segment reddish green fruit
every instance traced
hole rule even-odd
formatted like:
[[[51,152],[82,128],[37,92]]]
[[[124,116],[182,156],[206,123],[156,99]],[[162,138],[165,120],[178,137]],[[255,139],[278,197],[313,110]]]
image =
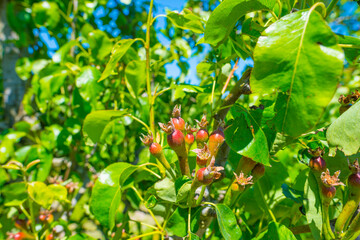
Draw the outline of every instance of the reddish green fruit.
[[[207,142],[209,138],[209,135],[207,130],[205,129],[201,129],[197,132],[196,137],[196,141],[199,142]]]
[[[46,215],[45,214],[41,214],[39,217],[39,220],[43,222],[47,221],[46,220]]]
[[[352,173],[348,178],[348,182],[349,186],[350,194],[358,196],[359,194],[360,196],[360,173]]]
[[[263,164],[259,163],[257,163],[253,169],[252,171],[252,175],[254,179],[254,181],[259,179],[264,176],[265,172],[265,166]]]
[[[185,142],[187,146],[188,151],[189,150],[194,142],[195,141],[195,137],[194,137],[193,133],[197,131],[198,130],[194,127],[189,126],[191,125],[186,124],[185,129],[187,133],[185,136]]]
[[[161,153],[162,155],[162,146],[159,144],[154,142],[152,143],[151,144],[149,148],[151,154],[156,157],[160,155]]]
[[[196,174],[196,177],[197,181],[205,185],[206,185],[210,184],[213,180],[213,178],[214,178],[209,170],[205,167],[200,169],[199,169]]]
[[[321,189],[323,197],[324,197],[328,199],[333,199],[336,193],[336,188],[333,186],[328,187],[324,185],[322,185]]]
[[[13,238],[15,240],[20,240],[25,239],[25,234],[23,232],[19,232],[15,234],[14,233]]]
[[[318,173],[324,172],[326,169],[326,163],[324,159],[320,156],[316,156],[318,157],[313,157],[310,159],[309,166],[312,170]]]
[[[216,156],[217,153],[220,147],[225,140],[225,137],[222,128],[220,127],[211,134],[209,138],[209,149],[212,156]]]
[[[53,240],[54,238],[54,236],[51,232],[50,234],[46,236],[46,240]]]
[[[47,223],[49,223],[49,224],[53,222],[54,218],[55,217],[51,214],[48,214],[46,218]]]

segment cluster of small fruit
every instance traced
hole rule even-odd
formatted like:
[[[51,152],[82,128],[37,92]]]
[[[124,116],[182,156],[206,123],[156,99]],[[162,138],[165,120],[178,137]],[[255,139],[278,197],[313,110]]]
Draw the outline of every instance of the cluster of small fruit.
[[[15,227],[20,230],[19,232],[15,233],[7,233],[8,236],[7,239],[22,240],[30,239],[34,239],[34,236],[32,232],[31,234],[31,220],[25,220],[17,219],[15,222]],[[45,211],[40,213],[38,218],[40,223],[46,228],[43,229],[48,229],[51,224],[54,220],[54,217],[51,211]],[[47,232],[43,235],[45,236],[45,240],[53,240],[54,238],[54,233],[52,230],[51,232],[45,231]]]
[[[344,186],[346,185],[339,180],[340,171],[336,171],[332,177],[328,168],[325,161],[322,156],[324,150],[319,149],[308,151],[314,156],[310,159],[309,166],[318,183],[322,203],[323,225],[323,231],[325,236],[327,235],[332,239],[343,237],[342,239],[347,239],[360,231],[360,214],[357,214],[356,218],[350,223],[350,221],[360,202],[360,169],[357,159],[353,164],[349,164],[349,168],[352,172],[347,179],[347,185],[349,193],[347,201],[336,221],[335,226],[335,232],[334,234],[329,223],[328,214],[328,209],[331,201],[334,197],[336,193],[336,188],[334,187],[340,185]]]

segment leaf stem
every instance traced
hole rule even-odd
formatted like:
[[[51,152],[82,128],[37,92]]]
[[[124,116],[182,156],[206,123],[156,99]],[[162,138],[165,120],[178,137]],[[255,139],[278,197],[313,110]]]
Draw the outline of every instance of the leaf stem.
[[[260,194],[267,210],[270,216],[274,222],[277,222],[276,218],[271,210],[268,205],[264,198],[264,196],[261,185],[260,184],[259,182],[258,184],[256,184],[260,192]]]
[[[158,229],[162,230],[162,229],[161,225],[160,225],[152,211],[152,210],[147,208],[147,209],[149,213],[152,217],[158,227]],[[138,191],[133,185],[131,188],[131,189],[135,191],[135,192],[142,202],[144,202],[144,200],[141,195]]]
[[[360,46],[359,45],[347,44],[338,44],[339,47],[345,48],[349,48],[360,49]]]
[[[200,193],[198,198],[196,202],[196,205],[200,205],[202,201],[203,196],[206,189],[206,185],[203,185]]]
[[[339,0],[332,0],[326,9],[326,13],[325,18],[327,18],[330,14],[333,9]]]
[[[129,238],[129,240],[131,240],[140,239],[144,237],[149,236],[156,234],[163,234],[159,231],[154,231],[152,232],[151,232],[143,234],[133,237]]]
[[[128,114],[124,116],[127,116],[133,119],[143,125],[147,130],[149,132],[151,131],[150,127],[144,122],[138,118],[134,116],[131,114]]]
[[[150,128],[154,136],[156,132],[155,128],[154,111],[154,107],[152,99],[151,82],[150,60],[150,34],[152,23],[152,18],[153,0],[151,0],[150,3],[148,17],[147,22],[146,39],[145,43],[146,57],[146,82],[147,86],[148,102],[150,108],[149,113],[150,117],[149,121],[150,125]]]

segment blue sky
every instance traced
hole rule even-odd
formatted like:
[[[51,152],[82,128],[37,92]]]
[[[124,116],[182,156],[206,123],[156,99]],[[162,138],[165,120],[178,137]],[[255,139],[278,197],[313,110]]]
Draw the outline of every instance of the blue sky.
[[[360,24],[357,19],[356,11],[358,7],[357,3],[354,1],[352,2],[347,2],[341,6],[341,16],[346,18],[341,22],[332,22],[329,24],[333,31],[338,34],[349,35],[349,29],[353,31],[360,30]],[[120,12],[112,10],[109,14],[112,19],[108,25],[103,25],[100,18],[107,14],[102,7],[98,7],[93,15],[97,18],[96,23],[98,28],[109,32],[115,37],[121,34],[119,30],[114,30],[116,27],[115,19],[116,20]],[[171,11],[182,11],[187,0],[154,0],[156,7],[153,15],[166,14],[165,10],[167,9]],[[204,51],[203,53],[189,59],[188,62],[190,67],[189,72],[185,79],[185,83],[196,84],[201,83],[196,75],[196,65],[205,59],[206,54],[210,49],[209,45],[204,44]],[[41,47],[43,42],[48,48],[48,55],[51,57],[59,47],[55,38],[50,35],[46,28],[42,27],[39,29],[34,29],[34,34],[38,35],[42,42],[38,42]],[[175,78],[179,76],[181,71],[176,61],[174,61],[165,65],[167,76],[170,78]],[[250,59],[242,60],[239,61],[239,66],[235,73],[236,76],[240,77],[246,66],[252,66],[254,62]],[[158,40],[166,47],[170,47],[170,39],[166,38],[163,34],[158,31]],[[156,31],[165,27],[165,18],[158,18],[155,25]],[[122,4],[128,0],[109,0],[107,6],[109,8],[113,8],[118,4]],[[140,4],[148,0],[136,0],[136,4]],[[33,48],[35,49],[29,48],[29,52],[32,53],[37,47]],[[70,37],[71,32],[67,33]]]

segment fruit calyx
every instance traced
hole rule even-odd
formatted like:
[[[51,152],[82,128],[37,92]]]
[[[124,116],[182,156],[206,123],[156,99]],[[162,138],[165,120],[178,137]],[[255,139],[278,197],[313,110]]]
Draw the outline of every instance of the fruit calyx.
[[[221,167],[212,167],[208,166],[210,167],[205,167],[198,170],[196,173],[195,181],[199,182],[204,185],[207,185],[213,182],[213,180],[219,179],[221,176],[220,170],[221,171],[225,168]]]
[[[253,176],[249,175],[248,177],[243,174],[245,173],[241,172],[238,176],[234,171],[235,179],[235,180],[232,185],[231,188],[233,191],[243,191],[247,185],[252,185],[253,183]]]
[[[327,170],[321,174],[321,180],[323,184],[327,187],[337,186],[340,185],[345,186],[345,184],[341,182],[340,181],[339,176],[341,171],[339,170],[335,172],[333,176],[330,175],[329,169],[325,169]]]
[[[203,148],[199,149],[197,149],[191,150],[197,154],[197,158],[196,161],[199,166],[205,166],[211,156],[211,154],[206,143],[205,143]]]
[[[182,131],[185,129],[185,123],[184,119],[181,118],[181,105],[175,105],[175,106],[172,113],[173,118],[171,118],[171,122],[173,123],[175,129]]]

